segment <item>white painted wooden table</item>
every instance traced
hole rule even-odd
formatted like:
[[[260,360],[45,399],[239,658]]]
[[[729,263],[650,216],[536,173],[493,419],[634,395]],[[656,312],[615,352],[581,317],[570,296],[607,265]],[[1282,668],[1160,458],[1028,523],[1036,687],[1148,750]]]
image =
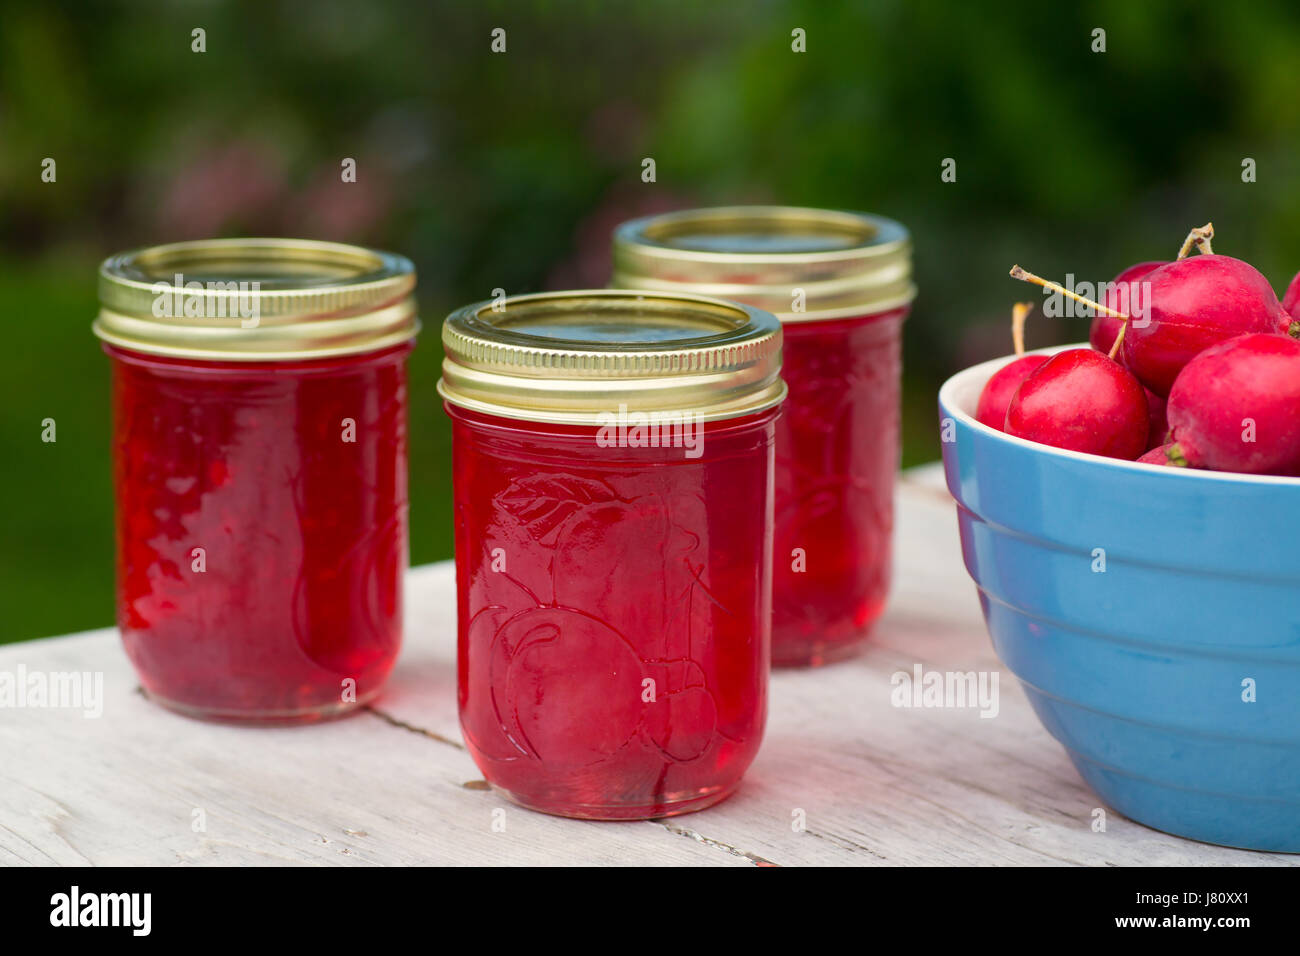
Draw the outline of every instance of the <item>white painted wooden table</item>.
[[[1093,809],[1101,805],[1035,718],[1014,679],[997,662],[985,632],[975,592],[961,564],[953,506],[936,466],[905,473],[899,488],[895,585],[872,649],[854,661],[819,670],[775,673],[766,742],[737,796],[713,809],[669,820],[610,824],[563,820],[515,808],[489,790],[461,744],[456,717],[454,587],[451,563],[418,567],[409,573],[407,642],[387,693],[376,705],[349,719],[302,728],[252,729],[202,723],[175,716],[145,701],[113,629],[0,647],[0,671],[103,671],[105,708],[98,720],[70,710],[0,709],[0,864],[651,864],[678,865],[1298,864],[1300,857],[1245,852],[1193,843],[1147,829],[1108,811],[1105,833],[1092,831]],[[976,709],[902,709],[891,705],[891,675],[919,664],[926,670],[1001,671],[999,716],[983,720]],[[504,831],[492,827],[496,809],[504,808]]]

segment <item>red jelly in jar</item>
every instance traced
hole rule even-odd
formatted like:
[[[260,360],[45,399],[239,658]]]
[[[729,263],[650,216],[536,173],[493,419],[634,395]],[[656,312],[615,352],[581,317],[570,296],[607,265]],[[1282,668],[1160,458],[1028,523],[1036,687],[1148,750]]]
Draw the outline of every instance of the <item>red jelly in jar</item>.
[[[447,318],[441,392],[452,420],[459,633],[459,706],[465,742],[488,782],[523,806],[560,815],[599,819],[651,818],[702,809],[732,794],[758,749],[765,719],[770,636],[773,448],[778,406],[786,392],[779,376],[781,329],[774,316],[710,298],[598,291],[523,296],[466,308]]]
[[[401,641],[402,576],[407,562],[406,360],[418,327],[413,298],[414,270],[405,258],[344,245],[291,240],[221,240],[173,244],[112,257],[100,269],[101,312],[94,326],[113,365],[113,450],[117,527],[117,617],[125,648],[150,699],[193,717],[246,722],[299,722],[347,713],[380,693]]]
[[[853,655],[884,608],[890,584],[894,478],[899,456],[899,413],[902,324],[914,296],[908,232],[898,223],[870,215],[786,207],[730,207],[665,214],[623,223],[614,234],[614,286],[712,295],[748,303],[777,314],[785,329],[783,375],[790,389],[778,426],[776,457],[776,538],[774,564],[773,663],[779,666],[818,665]]]

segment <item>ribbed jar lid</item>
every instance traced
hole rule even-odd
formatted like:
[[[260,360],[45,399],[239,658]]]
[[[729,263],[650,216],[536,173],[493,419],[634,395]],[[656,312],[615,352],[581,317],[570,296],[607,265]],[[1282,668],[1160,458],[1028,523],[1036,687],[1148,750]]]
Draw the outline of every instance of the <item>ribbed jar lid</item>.
[[[601,424],[621,412],[688,413],[705,422],[758,412],[781,403],[787,391],[780,377],[781,328],[774,316],[755,308],[707,297],[614,290],[585,290],[524,295],[474,304],[450,314],[443,326],[444,363],[438,391],[452,405],[499,416],[564,424]]]
[[[742,301],[774,313],[784,322],[839,318],[881,312],[909,304],[917,293],[912,280],[910,235],[902,224],[881,217],[859,213],[784,206],[734,206],[681,211],[626,221],[614,231],[612,283],[615,287],[692,293]]]
[[[99,279],[100,312],[92,327],[101,340],[126,349],[158,355],[225,361],[276,361],[309,359],[377,350],[412,339],[420,329],[414,300],[415,270],[405,257],[349,245],[311,240],[253,238],[192,241],[152,247],[111,256],[101,264]]]

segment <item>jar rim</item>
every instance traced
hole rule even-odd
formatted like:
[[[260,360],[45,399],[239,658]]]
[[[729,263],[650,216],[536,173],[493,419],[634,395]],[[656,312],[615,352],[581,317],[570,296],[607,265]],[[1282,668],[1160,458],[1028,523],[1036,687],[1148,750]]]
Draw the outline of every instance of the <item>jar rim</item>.
[[[503,297],[470,305],[451,313],[443,324],[444,363],[438,389],[444,399],[454,405],[499,416],[563,424],[601,424],[612,414],[690,414],[706,421],[734,417],[778,405],[786,393],[780,374],[781,327],[774,316],[753,307],[710,297],[625,290],[578,290]]]
[[[281,361],[374,351],[414,338],[420,328],[414,298],[415,270],[410,260],[396,254],[340,243],[300,239],[246,238],[186,241],[138,249],[108,257],[99,267],[100,310],[92,329],[103,341],[135,351],[186,358],[238,361]]]

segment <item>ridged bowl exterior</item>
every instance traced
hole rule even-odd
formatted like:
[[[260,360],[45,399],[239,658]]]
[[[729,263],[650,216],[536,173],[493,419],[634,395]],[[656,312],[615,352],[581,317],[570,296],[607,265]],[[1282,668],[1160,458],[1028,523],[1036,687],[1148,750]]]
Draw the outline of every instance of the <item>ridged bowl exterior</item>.
[[[1007,358],[964,370],[942,386],[939,399],[947,484],[957,503],[963,558],[976,587],[998,657],[1018,677],[1043,725],[1065,748],[1084,779],[1110,807],[1141,823],[1194,840],[1261,850],[1300,852],[1300,479],[1241,476],[1144,465],[1074,453],[1018,439],[975,422],[973,414],[982,386]]]

